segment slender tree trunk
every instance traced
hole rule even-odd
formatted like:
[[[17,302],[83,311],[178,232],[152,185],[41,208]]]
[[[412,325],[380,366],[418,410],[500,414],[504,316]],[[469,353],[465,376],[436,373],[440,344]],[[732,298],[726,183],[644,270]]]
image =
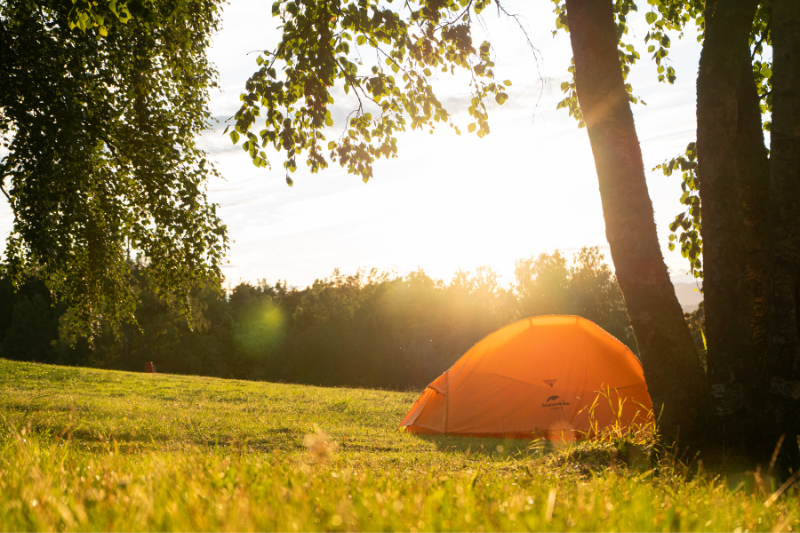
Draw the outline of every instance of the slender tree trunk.
[[[619,60],[612,0],[566,0],[568,21],[576,71],[576,86],[580,107],[586,123],[596,165],[608,239],[618,281],[623,293],[638,346],[647,384],[657,415],[660,414],[660,431],[668,441],[680,436],[681,440],[696,444],[709,436],[708,402],[705,380],[692,339],[664,262],[658,240],[652,206],[646,184],[642,156]]]
[[[769,256],[770,270],[768,360],[768,372],[770,399],[769,424],[773,439],[777,434],[789,433],[789,447],[797,454],[793,436],[800,434],[800,3],[796,0],[772,0],[771,17],[773,53],[773,116],[771,136],[770,223]]]
[[[757,166],[757,157],[748,157],[753,150],[748,146],[753,136],[748,125],[752,126],[744,95],[748,88],[746,69],[750,68],[748,39],[759,0],[709,0],[705,10],[706,31],[697,82],[698,172],[702,205],[702,235],[703,239],[705,320],[708,355],[708,377],[716,412],[723,425],[725,442],[742,444],[752,432],[753,419],[753,396],[756,389],[758,374],[752,334],[748,277],[748,260],[743,201],[744,178],[751,166]]]

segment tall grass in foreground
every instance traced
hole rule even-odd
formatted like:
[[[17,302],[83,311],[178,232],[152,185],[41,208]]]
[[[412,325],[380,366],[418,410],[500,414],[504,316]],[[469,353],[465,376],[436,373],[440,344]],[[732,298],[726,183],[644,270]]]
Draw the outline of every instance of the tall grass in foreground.
[[[561,447],[550,443],[450,437],[423,438],[396,431],[396,425],[415,398],[415,393],[319,388],[158,375],[154,376],[0,362],[0,529],[8,530],[405,530],[419,531],[444,530],[797,531],[800,527],[800,495],[794,486],[772,500],[776,485],[730,466],[725,475],[706,471],[698,461],[686,466],[675,460],[663,460],[656,471],[642,453],[647,444],[621,434],[583,444]]]

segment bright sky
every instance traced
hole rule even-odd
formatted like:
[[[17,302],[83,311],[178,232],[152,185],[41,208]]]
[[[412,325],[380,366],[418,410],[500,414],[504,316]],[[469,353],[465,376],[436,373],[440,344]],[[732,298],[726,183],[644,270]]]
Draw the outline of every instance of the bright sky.
[[[347,274],[362,266],[396,270],[401,274],[421,267],[430,275],[448,280],[455,270],[489,265],[500,273],[505,284],[513,281],[514,260],[558,248],[570,255],[585,245],[598,245],[610,262],[593,159],[585,128],[581,131],[565,110],[554,109],[562,96],[559,85],[566,80],[571,53],[568,35],[551,36],[554,25],[553,4],[547,0],[505,2],[510,10],[524,15],[524,23],[539,53],[538,65],[518,27],[489,7],[484,13],[486,35],[494,47],[497,79],[513,81],[506,104],[490,109],[491,134],[483,139],[467,134],[467,86],[444,74],[437,93],[464,132],[459,138],[447,127],[433,133],[411,132],[399,137],[399,159],[381,160],[375,169],[375,178],[367,184],[336,166],[313,176],[302,163],[293,176],[294,187],[286,186],[279,153],[270,153],[273,170],[254,168],[248,156],[221,134],[224,124],[200,139],[225,178],[208,184],[210,200],[220,204],[220,216],[228,226],[232,243],[229,264],[224,271],[229,284],[266,278],[269,283],[282,279],[301,287],[328,275],[337,267]],[[655,67],[645,49],[644,11],[632,18],[635,35],[630,37],[643,57],[628,79],[648,105],[633,106],[660,238],[674,281],[688,283],[687,264],[678,252],[667,251],[668,224],[679,210],[680,181],[648,169],[682,151],[695,136],[695,79],[700,49],[693,34],[674,41],[671,56],[679,77],[674,87],[657,83]],[[279,40],[278,21],[270,16],[271,1],[236,0],[225,7],[222,31],[216,36],[209,56],[219,69],[221,92],[212,93],[212,113],[222,122],[235,114],[245,81],[256,68],[256,51],[273,48]],[[4,237],[12,227],[8,205],[0,204],[0,234]],[[335,130],[341,132],[343,116],[352,109],[343,105],[334,110]]]

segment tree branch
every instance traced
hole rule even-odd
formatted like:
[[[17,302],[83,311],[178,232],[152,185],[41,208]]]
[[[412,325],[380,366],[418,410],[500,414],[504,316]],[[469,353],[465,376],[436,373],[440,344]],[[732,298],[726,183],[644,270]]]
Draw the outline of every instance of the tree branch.
[[[541,83],[541,89],[534,107],[534,111],[538,106],[544,93],[544,79],[541,74],[541,70],[538,59],[540,52],[534,45],[527,31],[524,27],[519,19],[520,15],[509,13],[501,3],[500,0],[497,0],[497,6],[498,12],[501,12],[508,17],[514,20],[522,32],[533,54],[539,76],[539,80]]]
[[[4,183],[5,175],[0,181],[0,190],[6,198],[13,210],[14,204],[12,200],[12,199],[4,187]]]

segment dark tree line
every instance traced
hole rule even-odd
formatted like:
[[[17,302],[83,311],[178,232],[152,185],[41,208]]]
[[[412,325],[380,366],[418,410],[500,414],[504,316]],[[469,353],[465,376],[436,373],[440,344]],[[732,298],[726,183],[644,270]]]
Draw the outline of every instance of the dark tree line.
[[[473,273],[460,271],[446,284],[419,270],[405,276],[373,270],[346,275],[338,271],[300,291],[283,282],[240,283],[227,293],[211,283],[190,293],[191,319],[187,319],[177,304],[161,299],[154,289],[149,267],[141,262],[131,262],[132,283],[137,297],[135,316],[138,324],[125,324],[117,336],[109,328],[96,338],[93,346],[71,333],[69,311],[63,304],[54,305],[46,285],[31,278],[15,293],[8,277],[0,278],[0,356],[9,359],[143,371],[145,362],[154,362],[160,372],[306,383],[402,389],[427,385],[483,336],[519,318],[544,314],[576,314],[589,318],[635,350],[635,343],[618,283],[597,248],[584,248],[570,260],[559,252],[517,261],[515,281],[509,288],[500,285],[497,274],[486,266]]]

